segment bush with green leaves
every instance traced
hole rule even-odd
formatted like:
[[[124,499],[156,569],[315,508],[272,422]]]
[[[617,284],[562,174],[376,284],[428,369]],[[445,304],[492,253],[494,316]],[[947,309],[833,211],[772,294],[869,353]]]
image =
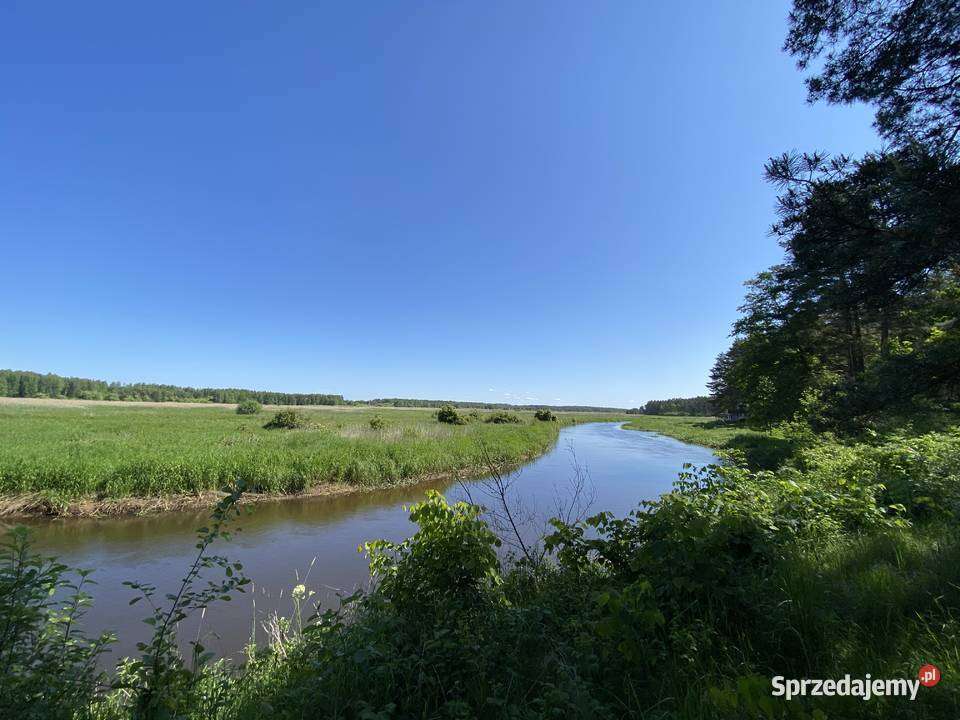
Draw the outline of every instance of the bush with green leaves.
[[[434,490],[428,490],[426,499],[410,508],[410,520],[418,525],[415,535],[400,543],[381,540],[366,543],[364,548],[369,558],[371,576],[378,584],[378,592],[402,613],[437,612],[445,613],[455,609],[461,610],[479,605],[486,593],[499,584],[499,563],[496,550],[502,543],[497,536],[480,517],[482,510],[479,506],[461,502],[449,505],[441,494]]]
[[[807,477],[793,468],[754,472],[735,466],[709,466],[705,468],[687,468],[672,490],[655,501],[641,502],[641,508],[621,520],[603,512],[572,526],[553,520],[556,531],[546,541],[563,565],[578,569],[593,565],[628,584],[646,578],[653,583],[657,596],[671,604],[698,599],[706,604],[727,599],[743,606],[755,605],[756,582],[769,574],[774,566],[799,548],[810,547],[847,533],[892,531],[905,526],[895,510],[880,504],[881,489],[875,485],[837,482],[830,484]]]
[[[553,412],[546,408],[542,408],[537,410],[534,414],[535,419],[539,421],[548,422],[552,422],[557,421],[557,417]]]
[[[453,406],[449,405],[445,405],[438,409],[436,415],[438,422],[443,423],[457,425],[462,425],[466,424],[467,420],[461,416]]]
[[[369,427],[374,430],[382,430],[386,427],[386,423],[382,416],[376,415],[369,420]]]
[[[257,401],[248,399],[249,400],[244,400],[238,403],[236,410],[237,414],[244,415],[253,415],[259,413],[262,408],[261,404]]]
[[[109,633],[92,640],[78,630],[83,616],[91,600],[86,588],[94,583],[89,578],[90,571],[74,571],[53,559],[42,557],[32,553],[28,529],[20,527],[8,532],[7,538],[0,546],[0,688],[0,717],[43,720],[74,717],[74,710],[94,701],[97,685],[106,679],[97,669],[98,658],[114,638]]]
[[[304,429],[312,427],[312,424],[304,414],[293,410],[283,410],[275,413],[272,419],[263,426],[267,429]]]
[[[820,443],[801,448],[792,464],[808,476],[828,485],[842,484],[852,487],[868,485],[876,488],[884,504],[900,509],[915,518],[960,518],[960,428],[944,433],[930,433],[913,437],[895,435],[869,442],[848,445]]]
[[[483,422],[497,424],[520,424],[524,421],[520,417],[515,414],[504,411],[497,411],[486,416]]]

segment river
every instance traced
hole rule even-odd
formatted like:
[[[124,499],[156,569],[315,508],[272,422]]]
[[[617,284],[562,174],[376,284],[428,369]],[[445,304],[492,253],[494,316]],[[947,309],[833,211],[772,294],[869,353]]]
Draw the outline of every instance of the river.
[[[415,531],[402,507],[421,499],[429,487],[442,491],[451,501],[464,499],[467,494],[488,505],[481,479],[465,483],[445,482],[330,497],[290,499],[257,503],[250,515],[242,514],[232,541],[217,541],[214,551],[242,564],[253,585],[229,602],[219,602],[181,625],[179,635],[182,644],[200,635],[206,648],[221,656],[234,656],[252,637],[264,641],[263,622],[275,612],[288,616],[293,612],[289,589],[301,582],[316,593],[310,602],[337,603],[337,594],[368,586],[367,560],[356,550],[363,541],[379,538],[400,541]],[[88,634],[110,629],[120,638],[104,661],[136,653],[136,642],[147,639],[150,628],[141,621],[147,614],[142,604],[129,605],[134,593],[122,584],[126,579],[156,584],[158,598],[175,589],[195,556],[195,529],[206,524],[205,512],[177,512],[142,517],[32,521],[36,549],[74,567],[92,569],[94,602],[83,623]],[[717,461],[711,450],[655,434],[622,429],[620,423],[591,423],[563,428],[556,446],[544,456],[524,466],[512,476],[514,493],[541,521],[555,512],[556,498],[567,496],[578,467],[594,497],[591,511],[608,510],[623,516],[644,499],[654,499],[669,490],[685,462],[702,465]],[[526,532],[535,532],[534,522]]]

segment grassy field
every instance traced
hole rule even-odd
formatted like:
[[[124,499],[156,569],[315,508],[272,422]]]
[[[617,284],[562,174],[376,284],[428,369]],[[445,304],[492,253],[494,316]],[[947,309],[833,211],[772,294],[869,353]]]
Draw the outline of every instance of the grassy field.
[[[217,490],[237,480],[243,480],[250,493],[301,494],[324,484],[370,487],[403,483],[448,474],[469,474],[483,470],[481,442],[499,462],[516,463],[541,454],[554,444],[560,427],[574,416],[562,416],[559,423],[533,421],[532,413],[519,413],[524,423],[499,425],[474,421],[460,427],[438,423],[430,409],[362,409],[298,408],[312,423],[308,430],[267,430],[262,427],[274,414],[268,408],[256,415],[237,415],[231,406],[173,407],[57,401],[0,404],[0,492],[9,507],[35,512],[64,512],[71,502],[197,494]],[[378,414],[384,421],[382,429],[371,429],[370,420]],[[609,418],[582,415],[579,420]]]
[[[738,424],[725,423],[714,418],[696,417],[641,415],[633,417],[624,427],[628,429],[656,432],[685,442],[704,446],[727,452],[741,453],[751,467],[767,469],[775,468],[792,453],[793,447],[789,439],[778,437],[773,434],[750,429]]]

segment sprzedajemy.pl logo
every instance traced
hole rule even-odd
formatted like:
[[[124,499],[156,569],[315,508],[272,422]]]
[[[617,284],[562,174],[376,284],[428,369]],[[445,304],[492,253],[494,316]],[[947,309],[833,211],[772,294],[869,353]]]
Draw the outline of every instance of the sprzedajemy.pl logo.
[[[839,679],[788,679],[783,676],[776,676],[771,679],[772,695],[790,700],[795,697],[818,697],[845,696],[860,697],[866,701],[876,697],[889,696],[902,696],[915,700],[920,686],[934,687],[941,679],[940,669],[931,664],[925,664],[919,670],[917,679],[898,678],[894,679],[873,678],[869,673],[862,678],[853,678],[848,674]]]

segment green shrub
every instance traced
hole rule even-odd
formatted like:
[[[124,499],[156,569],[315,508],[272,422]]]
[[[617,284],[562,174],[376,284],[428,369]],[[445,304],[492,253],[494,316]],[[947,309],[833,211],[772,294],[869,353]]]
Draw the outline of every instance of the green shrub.
[[[912,438],[893,436],[878,444],[841,445],[836,443],[821,443],[800,450],[793,464],[811,478],[825,485],[871,486],[876,488],[881,504],[901,509],[916,519],[933,517],[954,518],[960,514],[960,430],[947,433],[931,433]]]
[[[420,614],[424,611],[447,615],[452,610],[463,610],[481,603],[487,590],[499,584],[499,562],[496,551],[501,542],[480,516],[482,508],[461,501],[451,506],[439,492],[429,489],[426,500],[410,507],[410,520],[420,526],[417,533],[401,543],[379,540],[368,543],[364,546],[370,560],[371,577],[377,580],[379,592],[403,613]]]
[[[444,405],[437,411],[436,415],[438,422],[457,425],[463,425],[467,422],[457,411],[452,405]]]
[[[244,415],[253,415],[259,413],[262,408],[261,404],[254,400],[245,400],[238,403],[236,410],[237,414]]]
[[[374,430],[381,430],[385,428],[386,424],[383,418],[379,415],[376,415],[369,420],[369,427]]]
[[[505,411],[499,411],[488,415],[483,422],[498,424],[520,424],[524,421],[515,414],[509,413]]]
[[[311,423],[304,414],[291,410],[278,411],[268,423],[263,426],[267,429],[302,429],[311,427]]]
[[[95,640],[88,639],[78,631],[78,625],[90,600],[86,590],[88,571],[77,571],[77,579],[71,578],[71,569],[51,559],[43,558],[32,553],[26,529],[21,527],[9,532],[6,540],[0,544],[0,656],[4,670],[0,674],[0,718],[74,718],[74,709],[82,707],[94,698],[97,682],[103,679],[95,670],[97,659],[113,638],[106,634]]]
[[[534,418],[539,421],[550,422],[557,421],[557,417],[553,412],[548,409],[538,409],[535,413]]]

